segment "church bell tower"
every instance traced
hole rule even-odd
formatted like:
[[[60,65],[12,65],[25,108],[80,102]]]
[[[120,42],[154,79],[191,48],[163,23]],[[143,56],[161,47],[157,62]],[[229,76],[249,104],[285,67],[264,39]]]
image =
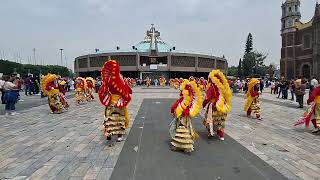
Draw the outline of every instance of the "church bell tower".
[[[299,22],[301,20],[300,5],[300,0],[286,0],[282,5],[282,16],[281,20],[282,24],[281,30],[283,34],[284,33],[295,31],[295,22]]]

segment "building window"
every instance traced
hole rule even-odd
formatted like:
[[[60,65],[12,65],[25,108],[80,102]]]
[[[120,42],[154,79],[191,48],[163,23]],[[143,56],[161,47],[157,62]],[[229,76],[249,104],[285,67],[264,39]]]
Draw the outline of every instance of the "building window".
[[[172,66],[181,67],[195,67],[195,59],[194,57],[184,56],[171,56],[171,64]]]
[[[90,57],[90,66],[93,67],[102,67],[107,60],[108,60],[108,56],[99,56],[95,57]]]
[[[285,27],[285,25],[286,21],[284,20],[283,19],[282,25],[282,29],[286,28]]]
[[[216,68],[215,65],[215,61],[214,59],[206,58],[199,57],[198,59],[199,63],[198,61],[198,66],[201,68]]]
[[[295,5],[295,11],[298,12],[298,5]]]
[[[79,68],[88,68],[88,63],[87,58],[82,58],[84,59],[78,59],[78,64]]]
[[[289,8],[289,12],[292,12],[292,8],[290,6]]]
[[[115,56],[111,56],[111,59],[116,60],[119,64],[121,66],[136,66],[136,56],[134,55],[117,55]]]
[[[311,36],[309,33],[308,35],[304,35],[303,38],[303,48],[306,49],[310,49],[311,47]]]

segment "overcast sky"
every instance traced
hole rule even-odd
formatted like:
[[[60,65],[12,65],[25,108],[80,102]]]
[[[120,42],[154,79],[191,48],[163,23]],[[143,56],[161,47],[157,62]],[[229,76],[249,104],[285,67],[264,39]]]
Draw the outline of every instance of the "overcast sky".
[[[281,43],[280,32],[281,4],[284,0],[0,0],[0,58],[21,59],[23,64],[33,59],[32,49],[36,48],[36,57],[37,63],[52,64],[60,64],[60,48],[64,48],[64,63],[68,61],[68,67],[73,69],[73,62],[75,57],[91,52],[96,48],[109,50],[119,46],[123,49],[127,49],[136,44],[144,38],[146,30],[150,28],[150,24],[154,23],[157,30],[161,31],[161,38],[170,45],[180,50],[205,53],[220,56],[225,55],[231,65],[236,65],[243,55],[246,37],[250,31],[254,38],[254,48],[269,54],[267,63],[274,62],[279,64]],[[301,5],[302,21],[308,21],[313,17],[316,0],[302,0]]]

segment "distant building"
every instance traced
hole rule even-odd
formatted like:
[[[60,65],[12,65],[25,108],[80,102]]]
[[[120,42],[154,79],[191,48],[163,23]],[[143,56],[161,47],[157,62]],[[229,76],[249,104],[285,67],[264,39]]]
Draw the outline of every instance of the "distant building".
[[[207,77],[209,72],[213,69],[220,69],[227,74],[228,65],[227,60],[223,57],[218,57],[209,55],[180,51],[175,48],[170,46],[160,39],[160,32],[156,30],[153,24],[149,31],[147,31],[146,36],[143,41],[132,47],[128,50],[125,50],[120,47],[115,48],[115,50],[107,51],[99,51],[97,48],[94,53],[83,55],[76,58],[74,63],[75,73],[79,76],[94,76],[92,77],[100,76],[100,70],[106,60],[111,59],[118,61],[121,67],[121,72],[125,77],[144,78],[149,77],[153,79],[164,75],[167,79],[170,78],[180,77],[187,78],[191,75],[197,77]]]
[[[282,24],[281,32],[282,42],[281,54],[280,67],[281,75],[289,79],[299,76],[309,78],[314,75],[320,78],[320,6],[317,2],[315,8],[314,17],[310,21],[305,23],[301,22],[300,4],[300,0],[286,0],[282,5],[282,16],[281,20]]]

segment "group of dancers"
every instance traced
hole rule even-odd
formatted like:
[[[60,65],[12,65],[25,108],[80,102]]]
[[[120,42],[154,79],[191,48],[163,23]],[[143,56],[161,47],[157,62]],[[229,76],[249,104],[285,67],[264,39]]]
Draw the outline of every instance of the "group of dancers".
[[[192,119],[198,115],[203,108],[205,110],[203,124],[207,131],[209,139],[216,136],[223,141],[224,137],[225,121],[227,120],[227,116],[231,109],[231,99],[232,95],[228,80],[220,70],[214,70],[209,73],[208,80],[201,79],[197,81],[192,77],[181,82],[179,78],[179,83],[170,81],[171,86],[176,88],[174,83],[178,84],[180,92],[180,98],[171,106],[171,113],[175,119],[170,123],[169,130],[171,138],[171,146],[173,150],[183,151],[189,153],[194,151],[194,141],[199,137],[192,125]],[[119,64],[113,60],[109,60],[103,66],[101,70],[102,84],[98,93],[99,99],[102,105],[105,106],[104,115],[104,134],[109,141],[113,136],[117,136],[117,141],[122,141],[127,129],[129,125],[129,117],[128,106],[132,98],[132,90],[126,79],[121,76]],[[63,93],[59,91],[58,75],[53,74],[48,74],[41,79],[41,89],[48,97],[49,106],[52,113],[60,113],[69,106]],[[257,78],[252,78],[248,83],[248,89],[245,95],[246,99],[244,106],[244,110],[249,118],[253,113],[258,120],[262,120],[261,113],[260,94],[259,90],[260,82]],[[295,125],[306,124],[308,127],[311,121],[315,128],[314,133],[320,132],[320,86],[313,90],[308,100],[309,107],[304,115],[304,118],[298,121]],[[93,78],[89,77],[85,79],[78,76],[76,80],[76,90],[75,99],[78,104],[88,101],[94,100],[94,88],[95,82]],[[206,82],[202,84],[198,82]]]
[[[58,114],[63,112],[63,111],[68,109],[69,105],[67,101],[65,96],[65,92],[61,89],[61,85],[59,82],[59,76],[54,74],[46,74],[48,75],[42,77],[41,80],[41,89],[44,94],[48,97],[48,102],[51,114],[52,113],[56,113]],[[76,80],[75,85],[76,89],[75,98],[77,104],[80,104],[85,102],[94,100],[94,95],[95,81],[92,77],[87,77],[86,79],[79,77]]]
[[[201,77],[202,78],[196,78],[192,76],[190,78],[189,76],[189,81],[194,81],[200,89],[201,91],[205,91],[206,89],[206,85],[207,87],[208,82],[205,78]],[[170,87],[177,89],[179,89],[180,85],[184,82],[184,79],[182,78],[177,78],[173,79],[170,79],[169,82]]]

